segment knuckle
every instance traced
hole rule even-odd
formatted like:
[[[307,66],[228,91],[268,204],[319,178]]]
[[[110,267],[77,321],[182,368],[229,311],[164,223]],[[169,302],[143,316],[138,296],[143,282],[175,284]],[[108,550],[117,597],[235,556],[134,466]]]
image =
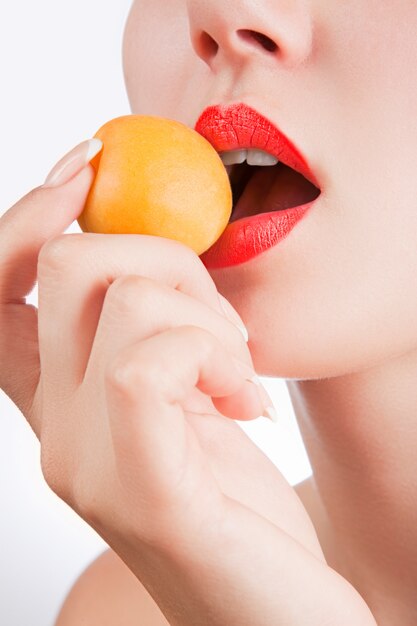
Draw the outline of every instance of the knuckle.
[[[154,297],[156,288],[155,284],[149,279],[145,277],[137,275],[123,275],[114,280],[107,290],[106,297],[106,303],[119,311],[124,312],[134,309],[136,313],[141,309],[148,310],[149,301]]]
[[[124,395],[133,395],[137,396],[138,389],[144,389],[149,390],[158,384],[158,379],[160,379],[160,371],[157,364],[147,358],[146,363],[141,352],[141,343],[135,345],[134,356],[132,356],[132,351],[128,349],[121,352],[109,363],[105,371],[105,383],[112,389]]]
[[[74,262],[74,246],[79,246],[82,236],[82,235],[75,233],[66,235],[62,234],[48,240],[42,247],[38,256],[38,264],[39,272],[41,272],[43,268],[50,269],[60,269],[64,267],[68,267],[68,264]]]
[[[216,352],[217,346],[217,340],[215,336],[209,331],[204,328],[198,326],[192,325],[186,325],[182,327],[184,332],[189,340],[198,347],[199,354],[204,357],[209,357]]]
[[[105,376],[106,383],[113,389],[122,392],[131,389],[134,383],[134,376],[132,364],[119,355],[110,362],[106,369]]]

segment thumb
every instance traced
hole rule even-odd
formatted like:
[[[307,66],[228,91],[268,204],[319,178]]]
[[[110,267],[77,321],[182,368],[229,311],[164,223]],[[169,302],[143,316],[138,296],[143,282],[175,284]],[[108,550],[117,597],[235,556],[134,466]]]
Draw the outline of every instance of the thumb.
[[[48,176],[45,184],[32,190],[8,210],[0,219],[0,386],[25,414],[32,403],[39,379],[39,368],[37,310],[26,303],[26,297],[35,286],[39,252],[47,240],[60,234],[82,213],[94,176],[94,168],[86,164],[102,149],[102,142],[96,139],[90,139],[79,144],[57,163]]]
[[[11,302],[24,303],[24,297],[28,295],[33,288],[36,280],[38,254],[47,240],[64,232],[77,217],[82,213],[89,190],[94,178],[94,170],[91,166],[86,168],[87,163],[102,149],[102,142],[97,139],[90,139],[79,144],[59,161],[50,172],[44,185],[37,187],[24,196],[0,218],[0,304]]]

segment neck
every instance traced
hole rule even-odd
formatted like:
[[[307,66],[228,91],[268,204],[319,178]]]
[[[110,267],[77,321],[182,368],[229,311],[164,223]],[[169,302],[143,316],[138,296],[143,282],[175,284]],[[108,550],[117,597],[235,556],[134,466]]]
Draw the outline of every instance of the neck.
[[[408,611],[406,620],[410,618],[410,606],[414,612],[413,617],[417,624],[416,590],[417,580],[417,354],[409,354],[368,370],[341,377],[309,381],[287,380],[287,385],[313,471],[314,481],[327,517],[328,531],[332,538],[330,543],[337,551],[332,566],[350,581],[373,609],[385,602],[385,620],[388,613],[396,614],[392,623],[408,624],[408,621],[398,621],[400,611]]]

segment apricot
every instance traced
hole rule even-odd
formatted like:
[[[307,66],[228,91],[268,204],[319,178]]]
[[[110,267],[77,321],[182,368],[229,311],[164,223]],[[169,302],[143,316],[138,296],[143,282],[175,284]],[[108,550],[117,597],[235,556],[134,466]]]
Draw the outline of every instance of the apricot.
[[[232,209],[232,192],[227,171],[216,151],[207,140],[191,128],[177,121],[156,116],[128,115],[115,118],[104,124],[94,135],[103,142],[103,148],[91,161],[96,176],[90,189],[83,212],[77,219],[82,231],[100,233],[132,233],[154,235],[178,240],[191,248],[199,255],[209,248],[220,236],[228,224]]]

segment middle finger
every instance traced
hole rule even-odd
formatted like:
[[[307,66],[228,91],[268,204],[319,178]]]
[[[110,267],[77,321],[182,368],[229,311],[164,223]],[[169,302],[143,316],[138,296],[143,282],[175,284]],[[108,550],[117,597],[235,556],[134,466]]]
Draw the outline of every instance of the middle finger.
[[[215,283],[199,258],[191,249],[177,241],[154,236],[130,234],[116,235],[89,233],[60,236],[48,241],[40,251],[38,264],[39,298],[38,327],[42,369],[48,383],[65,385],[68,391],[74,391],[82,382],[92,346],[107,289],[116,278],[125,275],[141,275],[165,284],[199,300],[224,316]],[[62,363],[65,364],[65,383],[62,378]]]
[[[240,331],[223,316],[201,301],[159,282],[137,275],[121,276],[114,281],[107,291],[103,307],[85,375],[84,381],[87,385],[102,386],[105,378],[105,371],[114,360],[130,346],[174,327],[188,325],[200,327],[212,333],[229,353],[253,367],[252,359],[248,355],[247,345]],[[242,406],[241,412],[246,419],[246,414],[253,416],[253,407]],[[202,392],[197,390],[193,400],[201,405]],[[180,353],[174,356],[178,364],[184,356]],[[258,406],[259,398],[254,385],[254,397]],[[191,403],[187,410],[193,410]]]

